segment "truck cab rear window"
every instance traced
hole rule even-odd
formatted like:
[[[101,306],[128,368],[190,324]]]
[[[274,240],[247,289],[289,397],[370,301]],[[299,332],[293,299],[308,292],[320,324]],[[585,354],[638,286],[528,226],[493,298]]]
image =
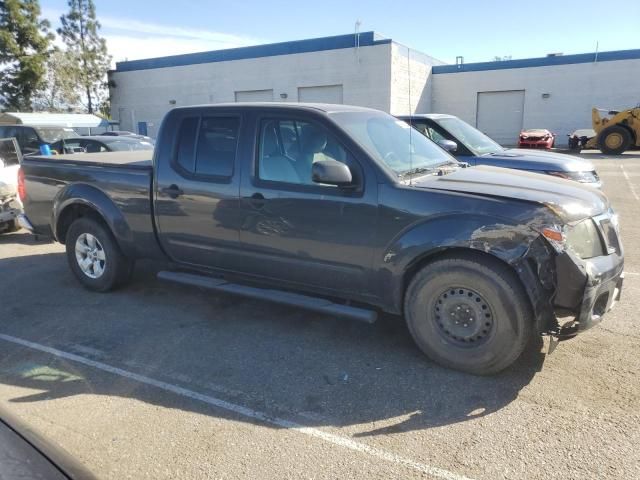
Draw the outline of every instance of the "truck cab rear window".
[[[177,164],[187,173],[199,176],[232,177],[237,147],[239,124],[239,119],[234,117],[205,117],[201,118],[194,117],[183,119],[180,128],[176,158]]]

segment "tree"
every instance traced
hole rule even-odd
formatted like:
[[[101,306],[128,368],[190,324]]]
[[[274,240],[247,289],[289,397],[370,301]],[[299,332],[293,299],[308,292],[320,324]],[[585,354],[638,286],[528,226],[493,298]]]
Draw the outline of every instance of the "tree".
[[[80,97],[77,90],[75,70],[76,68],[76,60],[70,52],[55,49],[50,55],[46,64],[46,71],[42,87],[35,96],[34,103],[34,107],[38,110],[43,110],[55,112],[69,111],[80,104]]]
[[[96,18],[96,12],[93,0],[68,0],[69,12],[65,15],[61,16],[60,20],[62,25],[58,32],[67,47],[67,51],[74,55],[77,60],[77,64],[74,70],[78,83],[86,96],[88,113],[93,113],[94,105],[103,94],[105,88],[106,74],[111,62],[111,58],[108,53],[105,39],[99,36],[100,24]]]
[[[4,108],[10,110],[32,110],[32,102],[34,95],[42,83],[45,72],[45,63],[49,50],[49,45],[54,36],[47,30],[50,26],[48,21],[39,19],[40,13],[39,1],[35,0],[0,0],[0,105]]]

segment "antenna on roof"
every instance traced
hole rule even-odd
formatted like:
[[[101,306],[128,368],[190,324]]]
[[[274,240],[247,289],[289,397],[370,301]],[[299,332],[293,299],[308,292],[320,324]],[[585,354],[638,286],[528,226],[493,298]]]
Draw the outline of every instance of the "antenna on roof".
[[[594,63],[597,63],[598,59],[599,41],[596,41],[596,47],[595,52]]]

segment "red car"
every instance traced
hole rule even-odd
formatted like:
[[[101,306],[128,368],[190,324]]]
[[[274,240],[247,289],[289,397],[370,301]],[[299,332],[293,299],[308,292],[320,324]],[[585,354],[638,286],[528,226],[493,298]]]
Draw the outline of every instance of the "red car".
[[[527,130],[522,130],[519,136],[518,147],[521,148],[538,148],[549,149],[553,147],[555,142],[555,134],[545,129],[525,129]]]

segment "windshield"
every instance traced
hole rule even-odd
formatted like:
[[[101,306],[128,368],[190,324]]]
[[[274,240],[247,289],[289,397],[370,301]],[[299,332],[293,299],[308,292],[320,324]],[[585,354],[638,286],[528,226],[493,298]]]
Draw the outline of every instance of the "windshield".
[[[53,143],[62,139],[74,138],[78,137],[78,133],[71,128],[61,127],[38,127],[37,131],[42,140],[46,143]]]
[[[504,148],[480,131],[456,117],[447,117],[434,120],[451,134],[456,140],[464,145],[473,153],[477,155],[481,155],[502,152]]]
[[[149,150],[153,150],[153,146],[150,142],[142,141],[138,142],[126,141],[114,141],[108,143],[108,147],[113,151],[128,151]]]
[[[446,163],[457,163],[455,159],[430,140],[412,130],[408,124],[389,115],[381,112],[337,112],[330,115],[332,119],[351,135],[377,160],[386,165],[398,175],[402,176],[412,172],[420,173]]]

